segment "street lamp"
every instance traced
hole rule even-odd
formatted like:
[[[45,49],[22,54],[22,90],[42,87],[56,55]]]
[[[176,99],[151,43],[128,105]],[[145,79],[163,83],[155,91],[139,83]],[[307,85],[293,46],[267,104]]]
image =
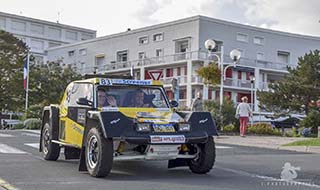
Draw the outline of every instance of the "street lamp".
[[[211,39],[209,39],[205,41],[205,48],[208,50],[209,56],[214,56],[217,58],[218,62],[218,66],[219,66],[221,71],[220,88],[220,110],[221,112],[221,107],[223,103],[223,84],[225,79],[226,71],[229,67],[236,67],[236,63],[240,60],[241,56],[241,52],[239,50],[235,49],[230,52],[230,57],[233,62],[233,64],[229,65],[228,63],[224,63],[223,61],[223,57],[224,53],[223,50],[223,46],[221,46],[221,50],[220,54],[222,55],[218,56],[217,54],[212,54],[212,52],[216,45],[215,41]],[[227,67],[224,67],[225,66]]]
[[[251,109],[253,113],[254,107],[254,100],[253,96],[254,92],[254,88],[255,76],[254,75],[250,75],[251,90]],[[251,126],[253,123],[253,119],[251,119]]]

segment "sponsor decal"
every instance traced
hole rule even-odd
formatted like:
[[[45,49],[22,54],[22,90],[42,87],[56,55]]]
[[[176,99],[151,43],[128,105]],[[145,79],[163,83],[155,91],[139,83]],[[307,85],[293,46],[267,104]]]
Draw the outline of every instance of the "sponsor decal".
[[[115,124],[119,122],[120,120],[120,118],[110,121],[110,124]]]
[[[199,124],[202,124],[208,121],[208,118],[205,119],[201,120],[200,119]]]
[[[102,78],[101,80],[100,78],[99,84],[102,85],[109,85],[118,84],[135,85],[152,85],[152,80],[137,80],[121,79],[106,79]]]
[[[111,111],[109,112],[119,111],[119,108],[117,107],[102,107],[102,109],[100,110],[105,111]]]
[[[151,143],[155,144],[166,143],[185,143],[185,137],[184,135],[180,135],[164,136],[163,135],[159,136],[152,135],[150,136],[151,138]]]
[[[86,120],[86,110],[84,109],[78,109],[78,113],[77,122],[80,123],[84,124]]]
[[[153,124],[152,127],[153,125],[154,132],[175,132],[175,130],[173,124]]]
[[[102,85],[112,85],[112,83],[110,79],[102,79],[104,78],[100,79],[99,84]]]
[[[80,134],[83,135],[83,130],[81,130],[75,123],[73,126],[73,130],[74,130]]]

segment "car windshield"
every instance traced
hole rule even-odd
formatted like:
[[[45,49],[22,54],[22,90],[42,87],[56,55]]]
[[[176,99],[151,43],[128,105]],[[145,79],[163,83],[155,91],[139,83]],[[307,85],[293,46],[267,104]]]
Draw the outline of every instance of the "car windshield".
[[[99,86],[97,92],[97,107],[133,107],[156,108],[169,108],[169,106],[163,92],[162,88],[158,87],[154,87],[126,86]]]

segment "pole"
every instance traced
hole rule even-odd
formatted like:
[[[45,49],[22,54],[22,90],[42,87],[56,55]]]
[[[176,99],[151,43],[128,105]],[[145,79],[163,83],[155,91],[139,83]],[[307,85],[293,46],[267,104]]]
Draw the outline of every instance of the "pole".
[[[221,75],[220,84],[220,111],[221,113],[221,109],[223,102],[223,85],[224,81],[222,80],[224,80],[224,76],[222,75],[224,75],[223,62],[223,54],[224,56],[223,46],[221,46],[221,55],[220,55],[221,57],[219,65],[220,64]]]
[[[29,84],[29,64],[30,56],[28,51],[27,56],[27,75],[26,90],[26,96],[25,107],[25,111],[27,111],[28,107],[28,98]]]
[[[253,82],[255,81],[251,80],[251,109],[252,113],[251,118],[251,125],[253,125],[253,109],[254,107],[253,104],[254,106],[253,101]]]

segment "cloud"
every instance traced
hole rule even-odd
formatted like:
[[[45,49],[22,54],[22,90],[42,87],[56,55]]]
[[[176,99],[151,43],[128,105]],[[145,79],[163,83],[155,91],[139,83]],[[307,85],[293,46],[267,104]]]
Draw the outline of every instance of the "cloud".
[[[241,23],[247,23],[250,25],[295,33],[314,35],[320,35],[320,23],[318,23],[320,16],[320,12],[318,9],[320,6],[320,0],[311,0],[304,2],[300,0],[245,0],[197,0],[196,2],[192,0],[159,0],[151,1],[145,0],[137,11],[136,18],[146,25],[156,24],[161,22],[165,22],[192,16],[197,15],[203,15],[225,20]]]

